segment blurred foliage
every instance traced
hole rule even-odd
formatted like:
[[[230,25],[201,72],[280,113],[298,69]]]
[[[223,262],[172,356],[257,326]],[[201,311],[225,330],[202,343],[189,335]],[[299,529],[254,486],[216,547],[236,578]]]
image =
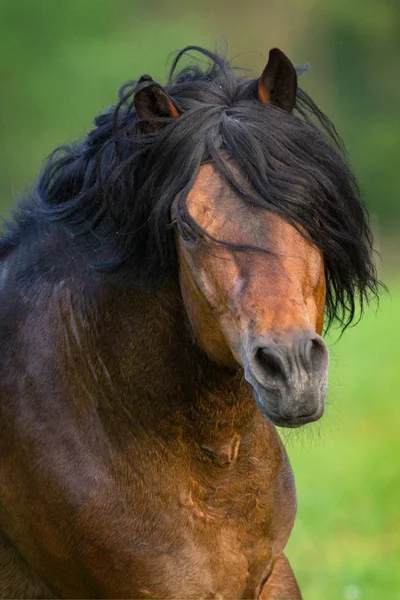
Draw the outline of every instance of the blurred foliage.
[[[166,0],[0,0],[0,73],[1,77],[0,212],[4,213],[14,204],[16,196],[33,181],[45,156],[57,145],[81,137],[92,125],[93,117],[117,99],[117,90],[124,81],[147,73],[164,82],[173,52],[190,43],[212,47],[225,38],[233,61],[260,73],[266,62],[269,48],[279,46],[298,64],[309,62],[313,69],[301,76],[301,84],[332,119],[346,143],[350,158],[360,181],[362,192],[383,238],[400,220],[397,177],[397,166],[400,160],[400,86],[398,77],[400,53],[400,0],[247,0],[204,0],[200,3]],[[397,402],[400,386],[398,372],[398,332],[395,327],[400,321],[400,287],[392,280],[392,299],[383,300],[378,319],[372,315],[333,348],[335,361],[327,416],[309,431],[321,431],[321,440],[302,445],[307,429],[289,434],[289,447],[298,486],[299,516],[287,551],[308,600],[400,598],[400,552],[398,464],[399,459]],[[391,256],[398,249],[391,236]]]
[[[357,0],[350,2],[343,0],[321,3],[321,24],[325,39],[325,46],[330,55],[331,72],[327,75],[333,79],[334,95],[329,104],[335,103],[349,153],[362,187],[368,206],[384,220],[400,216],[400,205],[397,184],[397,165],[400,159],[400,120],[397,115],[400,99],[400,87],[398,78],[400,51],[400,4],[396,1]]]

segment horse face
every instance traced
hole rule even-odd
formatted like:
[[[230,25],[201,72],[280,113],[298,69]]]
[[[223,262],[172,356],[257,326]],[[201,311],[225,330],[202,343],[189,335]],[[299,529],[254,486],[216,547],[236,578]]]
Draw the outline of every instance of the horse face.
[[[321,336],[326,292],[323,259],[318,248],[305,239],[295,228],[273,213],[244,201],[223,179],[212,165],[203,165],[186,201],[188,211],[201,227],[216,239],[235,244],[258,247],[267,251],[236,250],[205,237],[198,239],[186,238],[183,231],[177,238],[181,290],[189,320],[199,344],[212,359],[230,367],[238,363],[243,367],[246,379],[252,385],[259,408],[275,424],[283,426],[297,426],[321,418],[327,385],[328,350]]]

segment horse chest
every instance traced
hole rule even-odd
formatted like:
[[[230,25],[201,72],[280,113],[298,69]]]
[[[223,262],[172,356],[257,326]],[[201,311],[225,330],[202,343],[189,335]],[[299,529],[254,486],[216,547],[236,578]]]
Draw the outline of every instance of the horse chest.
[[[241,597],[256,597],[261,584],[268,573],[280,542],[276,537],[275,530],[279,530],[279,516],[274,505],[277,499],[275,486],[264,486],[265,478],[270,476],[271,456],[252,456],[250,440],[242,440],[238,434],[222,441],[209,442],[200,448],[205,460],[198,462],[194,461],[190,473],[186,472],[185,477],[175,479],[175,484],[170,485],[171,495],[164,507],[157,511],[158,540],[173,540],[173,550],[169,553],[162,551],[162,569],[173,574],[174,585],[166,593],[188,597],[228,598]],[[154,589],[151,580],[146,588],[152,598],[162,592]],[[183,565],[182,569],[173,568],[175,564]]]
[[[241,596],[246,589],[249,597],[255,597],[256,590],[271,562],[272,552],[271,542],[268,538],[268,500],[262,492],[253,486],[240,486],[227,482],[205,488],[196,481],[192,481],[190,486],[182,491],[179,498],[182,528],[188,532],[197,550],[194,558],[187,554],[189,570],[194,567],[202,579],[207,572],[208,580],[203,593],[207,597],[227,598]],[[202,558],[203,568],[195,568],[199,554]],[[226,457],[219,457],[220,462],[226,461]],[[227,464],[232,466],[232,462],[223,462]]]
[[[37,517],[33,522],[31,505],[26,507],[26,520],[31,529],[29,535],[42,540],[43,545],[34,557],[27,554],[40,573],[50,580],[56,595],[69,597],[224,598],[257,597],[259,588],[269,571],[272,559],[281,552],[288,536],[294,515],[293,500],[289,510],[289,523],[283,519],[281,507],[293,491],[286,492],[281,446],[268,440],[268,431],[247,438],[239,435],[204,439],[190,448],[178,440],[167,448],[156,442],[144,444],[135,438],[115,452],[110,462],[100,461],[98,452],[89,452],[85,439],[79,438],[79,446],[73,448],[73,456],[79,453],[79,468],[71,464],[69,447],[59,440],[52,448],[51,464],[63,465],[62,478],[57,478],[57,490],[52,479],[46,487],[46,503],[35,503]],[[42,477],[49,472],[49,460],[43,466]],[[53,494],[60,499],[56,505],[51,502]],[[47,493],[50,488],[57,494]]]

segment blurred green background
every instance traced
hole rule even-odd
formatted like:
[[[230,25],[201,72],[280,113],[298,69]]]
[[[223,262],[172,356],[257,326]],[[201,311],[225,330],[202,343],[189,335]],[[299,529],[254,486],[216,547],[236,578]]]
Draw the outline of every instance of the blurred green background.
[[[0,212],[6,215],[37,174],[43,160],[55,145],[81,137],[92,125],[93,116],[115,101],[117,89],[124,81],[148,72],[156,79],[165,80],[172,53],[187,44],[206,45],[212,49],[226,39],[229,55],[235,63],[260,73],[266,62],[269,48],[277,46],[284,50],[296,64],[311,63],[312,69],[301,77],[301,84],[334,122],[344,139],[371,215],[379,255],[377,259],[380,275],[389,288],[378,309],[372,308],[359,326],[347,332],[340,341],[334,331],[331,336],[331,376],[327,410],[322,422],[291,433],[283,432],[296,476],[299,508],[296,525],[287,550],[306,600],[400,600],[400,310],[399,237],[400,214],[398,184],[400,156],[400,0],[246,0],[205,0],[191,3],[177,0],[0,0],[0,71],[1,77]]]

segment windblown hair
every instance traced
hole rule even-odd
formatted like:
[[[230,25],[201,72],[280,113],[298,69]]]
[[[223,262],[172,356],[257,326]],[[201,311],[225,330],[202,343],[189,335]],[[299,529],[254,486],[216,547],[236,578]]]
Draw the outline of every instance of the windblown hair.
[[[56,149],[49,158],[37,183],[30,205],[17,216],[17,227],[0,241],[0,254],[23,239],[28,214],[34,228],[39,221],[61,223],[75,234],[88,236],[102,247],[101,258],[92,268],[102,271],[115,271],[124,266],[128,266],[136,285],[149,289],[158,287],[170,272],[176,270],[176,255],[170,212],[172,201],[181,194],[176,226],[190,231],[195,236],[207,235],[190,217],[185,209],[185,200],[202,163],[212,161],[244,199],[274,212],[304,231],[323,253],[327,285],[327,323],[337,320],[343,327],[350,324],[371,295],[377,295],[379,286],[372,258],[372,242],[365,208],[360,198],[355,179],[347,164],[341,143],[332,124],[304,91],[299,90],[294,114],[260,102],[256,95],[257,80],[240,76],[222,56],[191,45],[180,52],[173,63],[166,90],[181,114],[179,118],[159,119],[164,125],[147,133],[136,117],[133,100],[138,81],[127,82],[119,91],[119,102],[95,119],[95,127],[81,143]],[[177,72],[179,61],[189,51],[195,51],[208,58],[208,67],[196,63]],[[230,162],[236,165],[251,187],[244,191],[230,170]]]

